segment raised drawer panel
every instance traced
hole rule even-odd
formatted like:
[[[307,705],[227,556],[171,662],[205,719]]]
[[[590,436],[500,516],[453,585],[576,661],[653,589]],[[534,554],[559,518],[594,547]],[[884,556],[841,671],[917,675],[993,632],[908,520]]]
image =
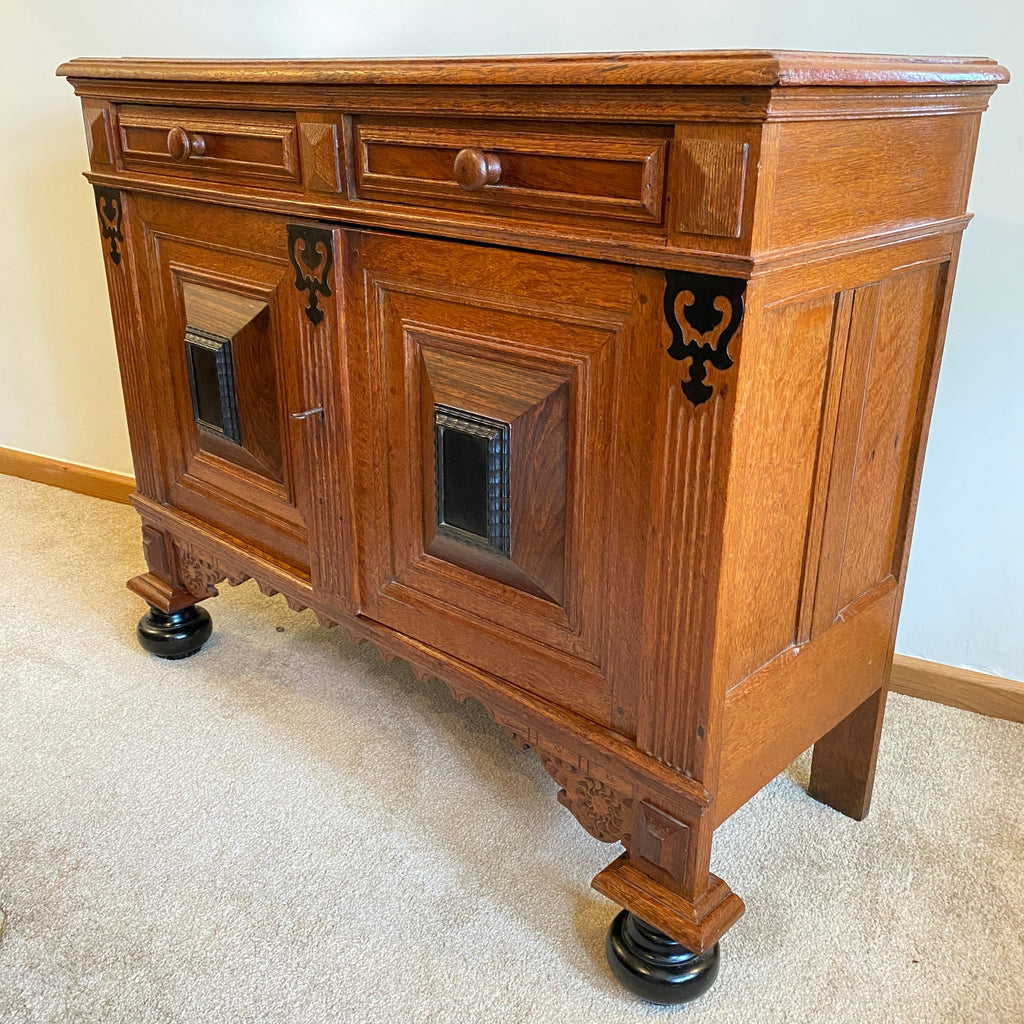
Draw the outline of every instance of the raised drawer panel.
[[[118,111],[119,140],[125,169],[221,180],[251,182],[262,178],[272,187],[298,183],[300,176],[296,123],[293,115],[253,111],[237,112],[154,106],[121,106]]]
[[[743,140],[693,137],[682,137],[677,140],[680,185],[679,189],[677,228],[682,233],[739,239],[743,226],[743,211],[749,150],[749,144]]]
[[[358,118],[353,130],[358,198],[450,208],[510,209],[605,218],[658,228],[663,227],[666,174],[671,126],[551,125],[512,127],[504,123],[438,121]]]

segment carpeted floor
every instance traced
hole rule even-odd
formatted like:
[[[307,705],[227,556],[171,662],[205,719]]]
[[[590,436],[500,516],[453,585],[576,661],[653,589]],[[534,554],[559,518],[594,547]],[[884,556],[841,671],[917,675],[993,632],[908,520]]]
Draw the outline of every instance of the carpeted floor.
[[[856,824],[806,797],[807,755],[732,818],[717,834],[714,868],[746,900],[747,914],[724,940],[720,981],[702,1001],[671,1011],[642,1004],[615,985],[603,961],[603,940],[614,906],[589,888],[590,878],[619,852],[590,838],[555,801],[555,786],[530,755],[518,751],[477,705],[458,706],[439,683],[418,683],[404,665],[385,666],[369,644],[357,648],[246,584],[209,603],[216,634],[201,655],[175,664],[152,659],[136,646],[132,628],[142,609],[123,581],[142,568],[137,520],[131,509],[0,476],[0,904],[8,918],[0,943],[0,1022],[237,1024],[567,1022],[699,1021],[703,1024],[909,1024],[915,1022],[1018,1024],[1024,1014],[1024,728],[896,695],[890,699],[872,814]]]

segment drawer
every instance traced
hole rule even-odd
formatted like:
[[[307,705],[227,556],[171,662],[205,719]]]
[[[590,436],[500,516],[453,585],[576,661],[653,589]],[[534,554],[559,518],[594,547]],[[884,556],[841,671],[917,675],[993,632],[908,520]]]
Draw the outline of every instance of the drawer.
[[[354,118],[353,137],[358,198],[442,208],[553,214],[563,223],[574,215],[622,221],[638,229],[658,229],[664,226],[665,183],[672,126],[629,126],[574,124],[512,124],[505,122],[364,118]]]
[[[240,112],[153,106],[121,106],[118,110],[119,137],[124,166],[128,169],[226,181],[252,182],[262,178],[272,187],[299,183],[300,176],[295,115],[247,111]]]

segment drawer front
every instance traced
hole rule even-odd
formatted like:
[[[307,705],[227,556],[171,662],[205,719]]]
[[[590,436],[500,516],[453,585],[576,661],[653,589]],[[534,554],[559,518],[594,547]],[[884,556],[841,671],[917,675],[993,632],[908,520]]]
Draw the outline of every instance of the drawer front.
[[[151,106],[121,106],[118,111],[119,140],[125,169],[228,181],[252,182],[263,178],[272,188],[299,183],[300,175],[296,123],[293,115],[250,111],[238,112]]]
[[[355,119],[353,133],[358,198],[452,209],[473,208],[490,211],[533,211],[540,214],[573,215],[622,221],[640,230],[663,227],[670,126],[554,125],[511,126],[503,122],[402,121],[366,117]]]

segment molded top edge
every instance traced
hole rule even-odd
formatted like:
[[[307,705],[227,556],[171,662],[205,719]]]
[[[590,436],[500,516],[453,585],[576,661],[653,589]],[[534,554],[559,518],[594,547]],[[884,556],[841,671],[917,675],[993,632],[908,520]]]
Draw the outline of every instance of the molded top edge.
[[[980,57],[917,56],[756,50],[750,51],[714,50],[658,53],[586,54],[375,59],[221,59],[79,58],[60,65],[56,75],[77,79],[324,85],[372,85],[677,86],[830,86],[853,87],[952,85],[995,86],[1009,81],[1009,72],[992,59]]]

